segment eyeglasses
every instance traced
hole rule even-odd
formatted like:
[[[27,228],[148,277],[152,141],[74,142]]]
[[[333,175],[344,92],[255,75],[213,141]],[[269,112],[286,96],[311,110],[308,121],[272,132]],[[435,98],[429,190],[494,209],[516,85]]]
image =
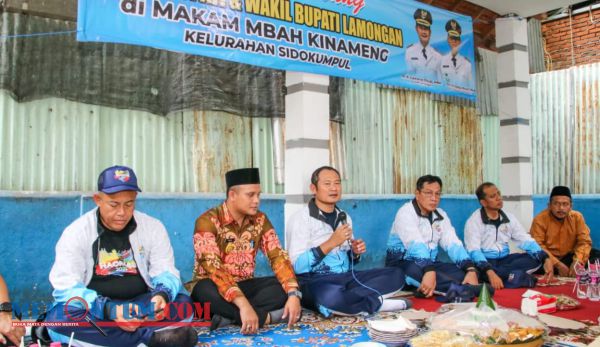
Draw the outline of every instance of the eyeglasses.
[[[569,207],[571,206],[571,202],[564,202],[556,201],[552,201],[551,204],[552,206],[557,207]]]
[[[442,195],[442,193],[438,191],[434,192],[435,191],[426,190],[422,191],[420,190],[418,191],[426,197],[429,198],[435,197],[436,199],[440,199]]]

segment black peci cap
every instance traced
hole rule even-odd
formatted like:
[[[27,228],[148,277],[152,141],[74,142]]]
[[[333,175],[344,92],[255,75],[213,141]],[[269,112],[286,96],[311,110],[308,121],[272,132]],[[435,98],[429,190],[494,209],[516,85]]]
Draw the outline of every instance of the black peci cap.
[[[550,195],[550,199],[555,196],[566,196],[572,199],[570,190],[568,187],[564,186],[555,186],[552,190]]]
[[[225,174],[226,184],[228,189],[234,186],[248,184],[260,184],[259,172],[259,168],[243,168],[241,169],[237,169],[229,171]]]

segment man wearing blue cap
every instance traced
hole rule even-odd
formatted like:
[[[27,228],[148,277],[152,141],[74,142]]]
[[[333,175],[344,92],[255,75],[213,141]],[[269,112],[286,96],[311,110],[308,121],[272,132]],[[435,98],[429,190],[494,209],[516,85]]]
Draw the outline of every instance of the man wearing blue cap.
[[[465,224],[464,234],[466,249],[480,271],[483,279],[488,280],[494,289],[526,287],[533,287],[536,281],[532,274],[542,266],[547,255],[513,215],[507,211],[502,210],[503,206],[503,201],[500,191],[493,183],[485,182],[476,189],[476,195],[482,207],[474,212]],[[510,254],[509,244],[512,240],[524,253],[516,253]]]
[[[160,221],[136,210],[134,206],[139,189],[134,171],[126,166],[114,166],[106,169],[100,175],[98,181],[98,191],[92,198],[98,207],[83,215],[66,228],[56,246],[56,259],[50,273],[50,282],[54,288],[53,295],[56,302],[46,318],[46,322],[99,321],[98,327],[53,327],[49,329],[51,340],[67,343],[74,332],[75,345],[96,346],[135,346],[142,344],[149,346],[196,346],[198,337],[191,326],[168,327],[174,322],[191,321],[193,311],[184,312],[185,318],[169,311],[168,307],[181,307],[191,304],[191,299],[184,293],[178,271],[175,267],[173,252],[166,229]]]

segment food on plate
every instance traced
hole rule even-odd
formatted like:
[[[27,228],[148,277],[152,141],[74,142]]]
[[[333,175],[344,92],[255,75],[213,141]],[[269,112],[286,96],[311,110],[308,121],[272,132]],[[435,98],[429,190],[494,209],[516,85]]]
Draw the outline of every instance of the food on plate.
[[[495,305],[495,310],[486,304],[478,307],[474,304],[454,306],[452,310],[432,318],[430,324],[431,331],[440,331],[445,330],[457,335],[470,338],[477,346],[515,345],[538,346],[547,330],[546,326],[538,320],[527,316],[515,310],[502,308]]]
[[[560,294],[561,295],[555,295],[555,296],[557,300],[556,304],[558,310],[570,310],[580,306],[580,302],[577,300],[569,296]]]
[[[475,347],[479,345],[469,336],[463,336],[455,332],[451,332],[447,330],[438,330],[436,331],[432,331],[414,338],[410,340],[410,345],[413,347]]]
[[[540,338],[546,330],[542,328],[522,327],[513,322],[509,324],[509,331],[503,331],[498,329],[494,329],[488,334],[484,333],[482,334],[474,334],[474,340],[485,344],[502,345],[528,342]]]

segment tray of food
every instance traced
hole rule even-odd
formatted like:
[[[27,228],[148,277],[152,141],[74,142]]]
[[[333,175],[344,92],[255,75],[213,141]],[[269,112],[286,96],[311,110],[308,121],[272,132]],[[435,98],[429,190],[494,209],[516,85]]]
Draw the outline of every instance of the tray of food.
[[[498,307],[489,296],[485,295],[478,302],[444,307],[438,315],[431,318],[429,326],[431,333],[411,339],[411,346],[416,347],[428,345],[443,347],[466,346],[504,346],[509,345],[515,347],[538,347],[542,345],[544,336],[548,333],[548,328],[540,321],[515,310]]]
[[[569,296],[560,294],[562,295],[552,295],[557,299],[556,303],[557,307],[557,310],[571,310],[575,309],[581,305],[581,303],[577,300]]]
[[[543,340],[542,336],[524,341],[516,337],[524,333],[528,335],[533,332],[524,332],[520,330],[516,330],[512,332],[513,338],[513,342],[509,343],[504,334],[499,332],[494,337],[490,337],[487,341],[478,340],[477,336],[467,335],[447,330],[435,330],[411,339],[408,346],[413,347],[496,347],[500,346],[521,347],[539,347],[543,345]]]

